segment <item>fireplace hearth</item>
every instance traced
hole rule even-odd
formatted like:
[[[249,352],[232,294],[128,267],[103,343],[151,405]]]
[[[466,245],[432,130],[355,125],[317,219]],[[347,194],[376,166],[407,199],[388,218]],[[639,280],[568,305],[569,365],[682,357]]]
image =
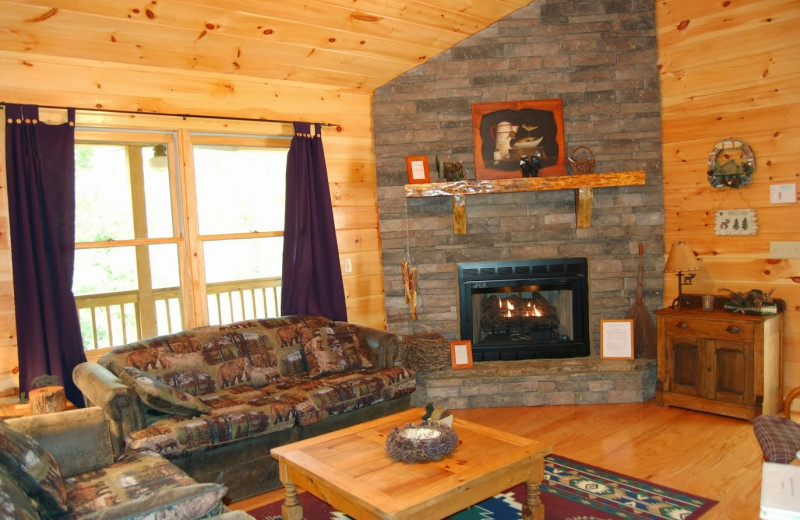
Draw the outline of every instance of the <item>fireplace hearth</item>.
[[[586,258],[562,258],[513,261],[470,262],[458,264],[459,308],[461,340],[471,340],[474,361],[484,361],[584,357],[590,354],[588,323],[588,267]]]

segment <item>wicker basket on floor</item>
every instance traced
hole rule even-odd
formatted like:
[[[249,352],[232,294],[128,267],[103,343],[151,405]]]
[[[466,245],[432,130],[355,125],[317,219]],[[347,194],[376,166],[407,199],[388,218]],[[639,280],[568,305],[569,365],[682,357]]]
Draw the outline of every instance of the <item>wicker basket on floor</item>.
[[[439,333],[419,333],[411,335],[405,337],[402,342],[400,356],[404,366],[416,371],[422,372],[442,369],[451,367],[450,350],[450,342]]]

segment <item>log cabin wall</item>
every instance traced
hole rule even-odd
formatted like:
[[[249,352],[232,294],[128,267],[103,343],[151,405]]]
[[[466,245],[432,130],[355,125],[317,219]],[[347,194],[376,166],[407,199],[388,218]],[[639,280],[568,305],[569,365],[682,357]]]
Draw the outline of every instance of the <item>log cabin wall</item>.
[[[656,2],[661,84],[665,230],[664,239],[666,247],[679,240],[688,242],[703,264],[689,292],[723,295],[722,288],[745,292],[751,289],[771,291],[786,302],[784,356],[784,391],[800,384],[800,258],[771,258],[770,242],[798,241],[797,224],[800,220],[799,204],[770,204],[770,185],[800,183],[800,94],[797,86],[800,82],[800,35],[797,31],[800,15],[797,0],[764,0],[704,2],[693,0],[671,0]],[[752,148],[757,163],[749,184],[741,189],[713,188],[707,180],[707,160],[716,142],[732,137],[742,140]],[[715,211],[730,209],[753,209],[757,211],[758,234],[742,236],[716,235]],[[675,274],[665,275],[664,304],[669,304],[678,293]]]
[[[339,125],[322,128],[341,259],[351,257],[353,272],[344,276],[349,320],[378,328],[385,328],[385,318],[377,218],[375,173],[370,116],[371,94],[294,82],[265,82],[241,76],[183,73],[166,74],[137,67],[114,67],[100,63],[52,58],[27,54],[22,58],[12,53],[0,52],[0,90],[4,102],[61,106],[73,106],[117,110],[328,122]],[[14,397],[18,394],[17,357],[10,248],[7,213],[7,199],[5,192],[0,198],[0,340],[0,395]],[[1,187],[5,188],[5,168],[0,165]],[[284,125],[284,131],[291,133],[291,125]]]
[[[649,2],[580,2],[548,0],[533,2],[439,56],[376,90],[373,111],[388,329],[403,334],[436,331],[458,340],[459,330],[456,264],[460,262],[575,257],[588,257],[589,266],[592,355],[599,358],[599,320],[624,318],[635,300],[639,242],[645,246],[644,300],[651,312],[660,306],[663,298],[663,222],[659,93],[654,5]],[[595,189],[591,227],[577,230],[573,190],[466,196],[466,234],[454,234],[451,197],[404,199],[404,184],[408,182],[405,156],[427,156],[432,169],[437,155],[441,161],[462,161],[469,178],[475,178],[471,107],[473,103],[562,98],[563,102],[566,149],[587,145],[597,157],[595,172],[646,171],[646,185]],[[405,300],[399,263],[408,253],[418,272],[418,321],[411,320]],[[439,180],[434,170],[430,179]]]

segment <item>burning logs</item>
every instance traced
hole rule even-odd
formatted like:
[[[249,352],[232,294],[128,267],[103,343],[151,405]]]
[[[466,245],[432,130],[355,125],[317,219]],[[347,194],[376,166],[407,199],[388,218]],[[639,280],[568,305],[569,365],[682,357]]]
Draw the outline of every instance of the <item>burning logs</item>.
[[[554,331],[560,326],[556,308],[537,292],[532,292],[530,298],[513,295],[506,298],[499,298],[495,294],[481,301],[481,308],[480,327],[484,332],[496,334],[509,334],[539,331]]]

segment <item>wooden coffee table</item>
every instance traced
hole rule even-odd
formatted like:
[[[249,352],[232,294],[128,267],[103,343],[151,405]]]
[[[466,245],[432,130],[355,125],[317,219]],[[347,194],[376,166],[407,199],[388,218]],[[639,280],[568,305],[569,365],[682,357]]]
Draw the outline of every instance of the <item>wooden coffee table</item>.
[[[459,444],[453,452],[440,461],[410,464],[396,461],[385,453],[385,439],[393,427],[420,422],[425,410],[414,409],[273,449],[270,454],[279,462],[280,478],[287,494],[282,509],[283,520],[303,520],[303,511],[297,497],[297,486],[357,520],[372,519],[439,519],[455,513],[523,482],[527,484],[527,499],[522,509],[524,520],[544,520],[544,509],[539,496],[539,486],[544,476],[544,457],[552,452],[552,448],[539,442],[459,419],[456,409],[453,426],[459,437]]]

